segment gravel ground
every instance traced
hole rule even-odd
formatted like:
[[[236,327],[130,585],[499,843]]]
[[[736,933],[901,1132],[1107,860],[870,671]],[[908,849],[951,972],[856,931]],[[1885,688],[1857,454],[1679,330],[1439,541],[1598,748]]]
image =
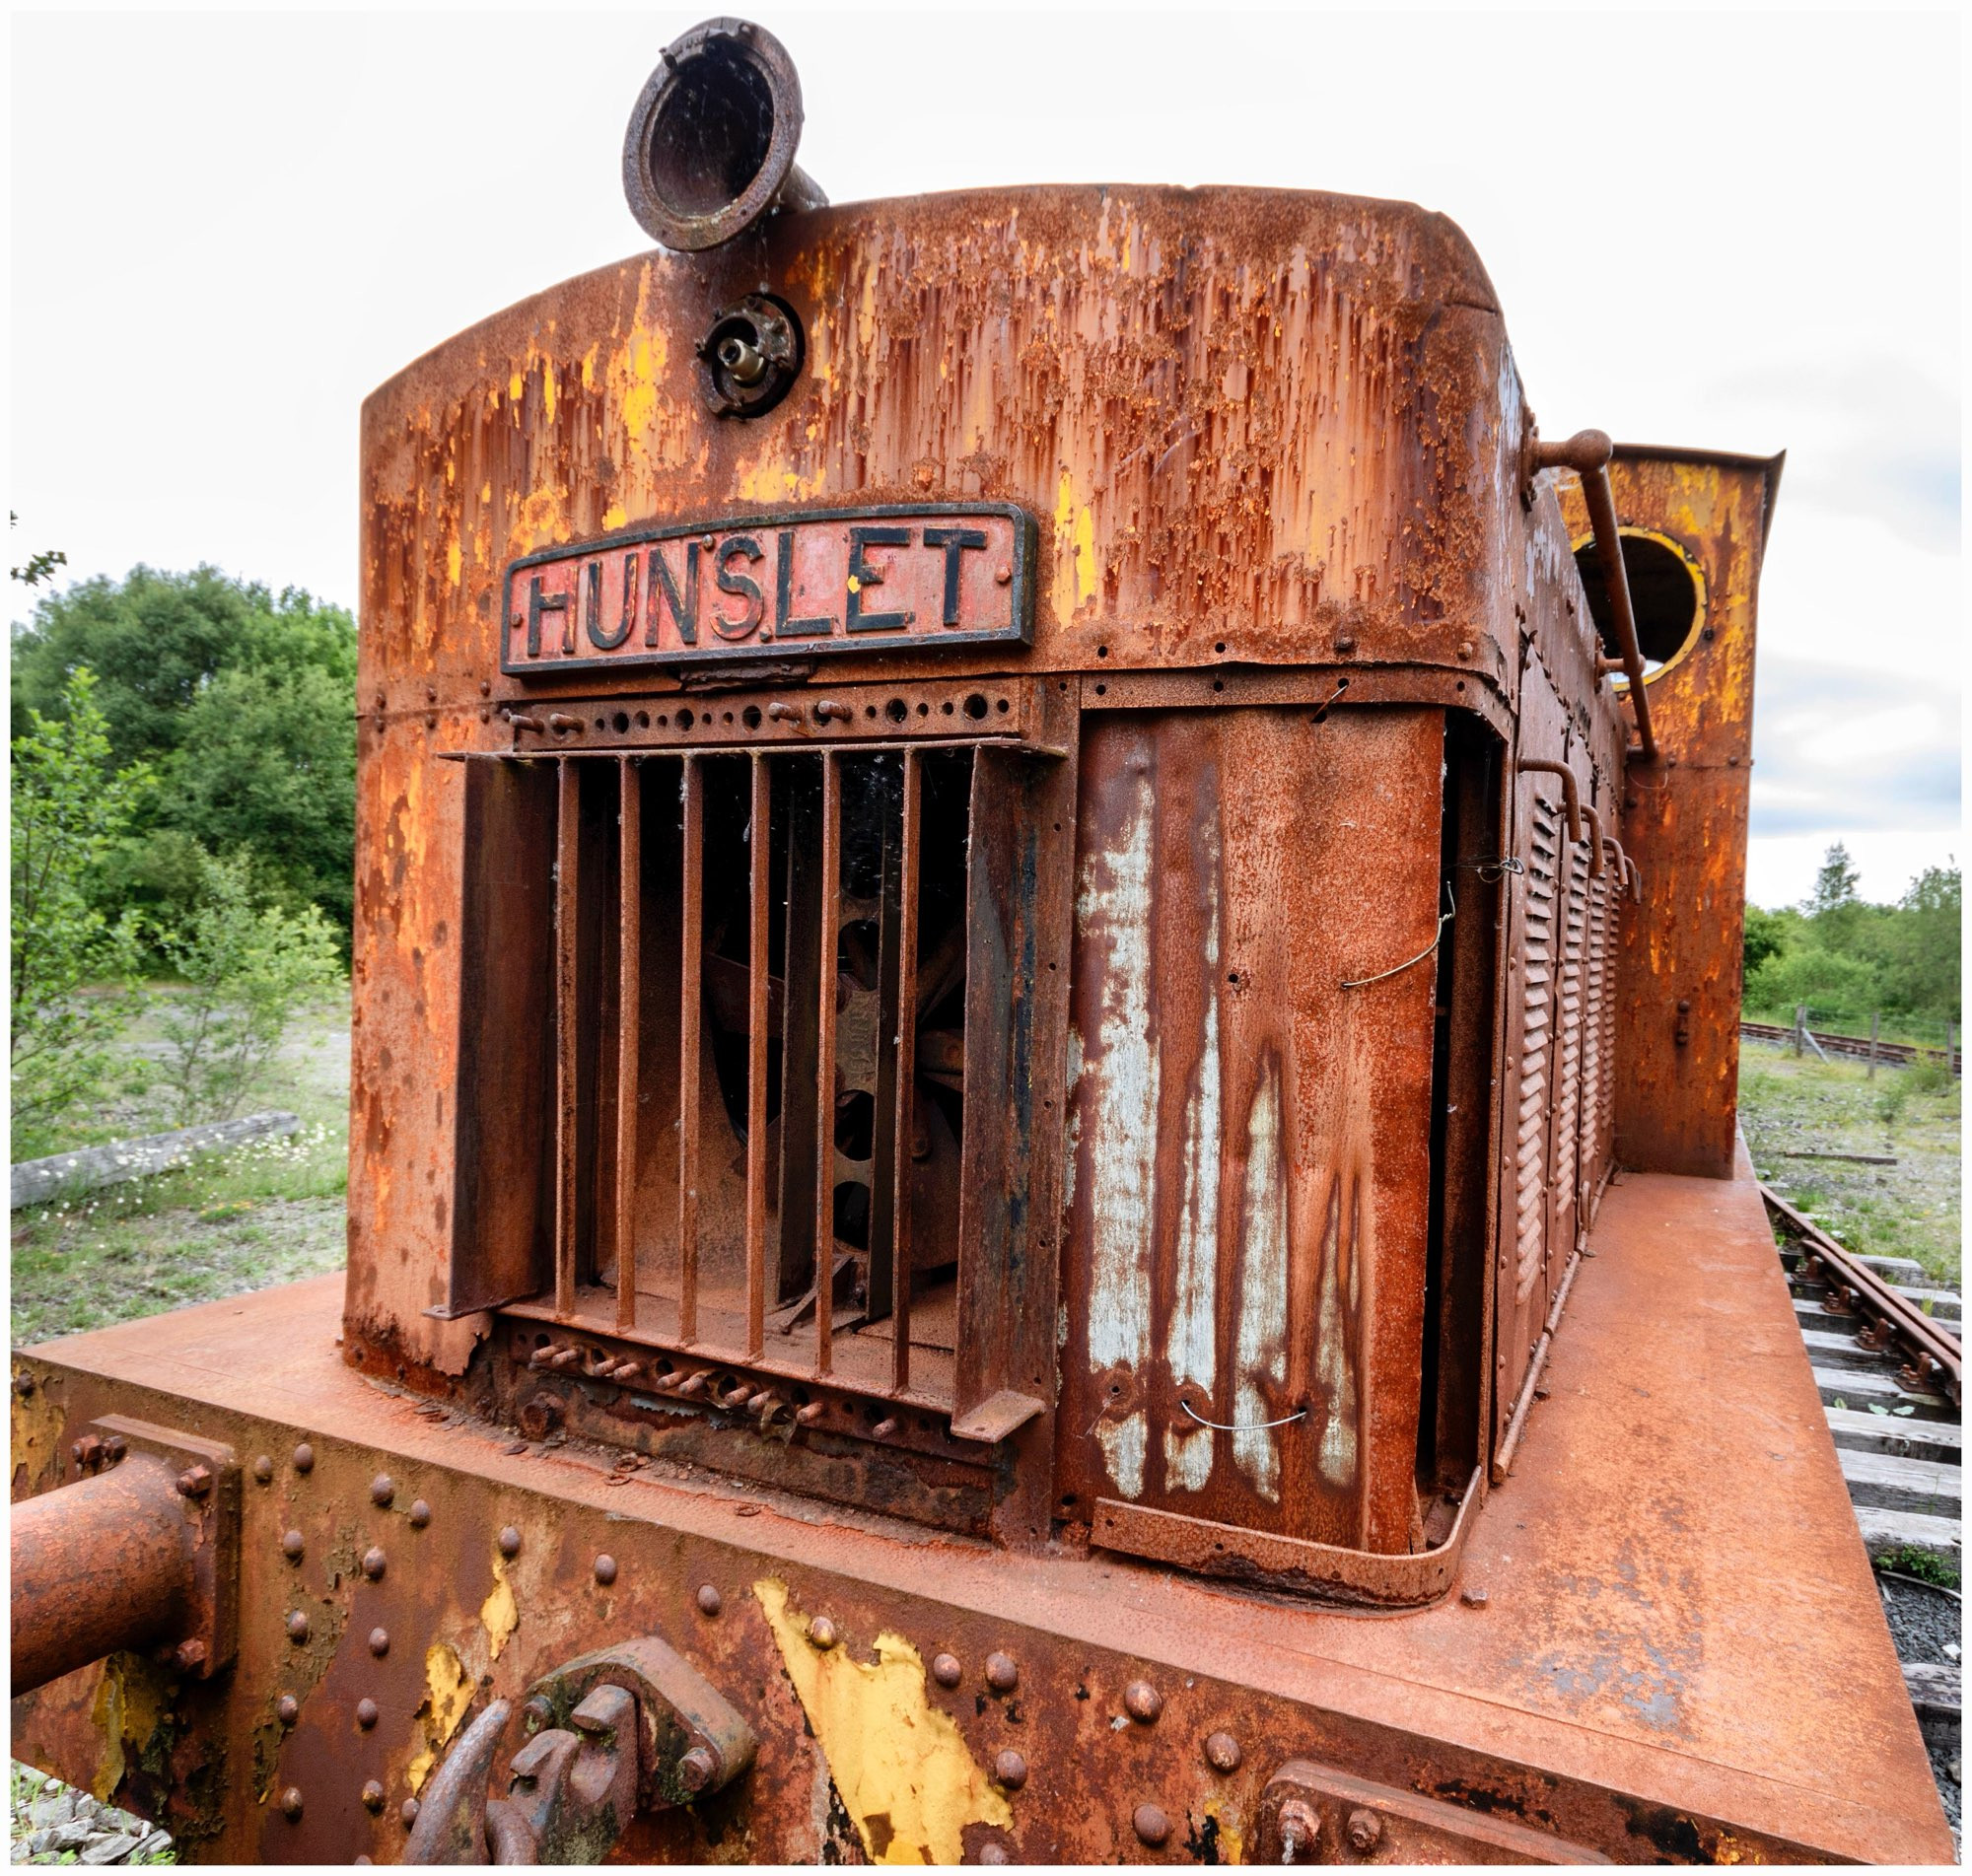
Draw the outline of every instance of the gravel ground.
[[[1900,1659],[1908,1663],[1957,1663],[1945,1646],[1962,1647],[1962,1604],[1932,1589],[1878,1576],[1886,1617]],[[1955,1836],[1961,1830],[1961,1744],[1931,1744],[1928,1748],[1942,1804]]]
[[[10,1782],[11,1860],[16,1863],[77,1863],[86,1865],[174,1863],[169,1834],[34,1771],[15,1765]]]

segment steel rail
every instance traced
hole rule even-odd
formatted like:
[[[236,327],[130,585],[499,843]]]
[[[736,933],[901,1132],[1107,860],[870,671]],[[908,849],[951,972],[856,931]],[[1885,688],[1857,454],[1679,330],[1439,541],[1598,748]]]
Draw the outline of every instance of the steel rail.
[[[1867,1061],[1871,1048],[1868,1038],[1810,1031],[1806,1032],[1824,1052]],[[1907,1066],[1926,1057],[1943,1056],[1944,1050],[1915,1045],[1879,1042],[1874,1045],[1875,1060],[1885,1064]],[[1739,1026],[1742,1037],[1759,1041],[1784,1042],[1791,1040],[1795,1033],[1792,1027],[1742,1020]],[[1951,1071],[1953,1075],[1962,1075],[1962,1052],[1955,1046],[1951,1051]]]
[[[1863,1346],[1879,1349],[1894,1341],[1906,1357],[1910,1381],[1923,1390],[1940,1382],[1954,1405],[1961,1405],[1961,1344],[1934,1318],[1925,1314],[1854,1254],[1846,1250],[1763,1182],[1759,1188],[1773,1223],[1817,1266],[1841,1313],[1865,1315],[1871,1325],[1862,1336]]]

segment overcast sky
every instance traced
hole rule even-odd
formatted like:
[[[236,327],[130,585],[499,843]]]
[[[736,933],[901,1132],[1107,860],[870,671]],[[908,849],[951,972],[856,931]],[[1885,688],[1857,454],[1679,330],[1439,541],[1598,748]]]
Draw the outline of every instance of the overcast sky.
[[[1595,425],[1623,440],[1789,454],[1762,593],[1751,896],[1771,905],[1800,897],[1827,843],[1845,840],[1876,899],[1958,852],[1960,726],[1960,30],[1956,14],[1533,14],[837,11],[762,3],[754,15],[785,40],[802,71],[808,122],[800,161],[837,201],[978,184],[1108,180],[1299,186],[1412,199],[1451,215],[1473,240],[1493,278],[1545,434]],[[544,286],[642,249],[617,177],[623,122],[659,51],[697,11],[109,14],[73,9],[12,15],[12,547],[66,549],[74,577],[211,562],[239,575],[355,602],[357,410],[366,391],[453,332]]]

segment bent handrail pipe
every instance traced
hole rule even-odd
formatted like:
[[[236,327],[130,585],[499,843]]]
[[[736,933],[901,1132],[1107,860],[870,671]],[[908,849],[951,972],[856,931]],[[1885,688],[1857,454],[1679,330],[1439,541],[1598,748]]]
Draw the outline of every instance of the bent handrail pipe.
[[[1560,778],[1563,784],[1564,801],[1570,829],[1569,837],[1572,844],[1581,844],[1584,839],[1582,824],[1583,812],[1577,780],[1572,770],[1562,763],[1544,759],[1522,758],[1517,761],[1516,768],[1519,774],[1550,774]]]
[[[792,57],[774,35],[748,21],[721,16],[698,24],[668,45],[631,112],[623,150],[622,174],[626,197],[638,224],[663,246],[697,253],[732,242],[776,213],[826,206],[827,196],[794,162],[804,119],[799,78]]]
[[[1634,903],[1641,903],[1641,874],[1617,838],[1610,835],[1603,835],[1602,844],[1615,856],[1618,869],[1618,893],[1628,891]]]
[[[1580,478],[1602,572],[1639,738],[1638,754],[1646,761],[1656,759],[1657,750],[1645,684],[1645,674],[1608,469],[1615,448],[1607,433],[1585,429],[1562,443],[1548,444],[1535,439],[1530,452],[1533,470],[1561,467],[1573,468]]]
[[[1588,878],[1592,881],[1601,877],[1604,871],[1603,845],[1599,816],[1592,804],[1583,803],[1582,812],[1590,824],[1588,842],[1590,849]]]
[[[195,1595],[194,1524],[188,1523],[176,1485],[177,1469],[156,1455],[133,1453],[107,1471],[14,1504],[10,1515],[12,1692],[26,1693],[114,1652],[147,1649],[172,1640],[181,1631]]]

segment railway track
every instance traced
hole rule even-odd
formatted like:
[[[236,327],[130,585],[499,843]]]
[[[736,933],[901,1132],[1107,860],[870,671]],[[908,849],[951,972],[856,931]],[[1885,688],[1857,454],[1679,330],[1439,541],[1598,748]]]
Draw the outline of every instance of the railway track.
[[[1811,1031],[1806,1032],[1824,1054],[1862,1060],[1869,1058],[1871,1046],[1867,1038]],[[1913,1045],[1878,1042],[1875,1046],[1875,1058],[1879,1063],[1901,1067],[1908,1066],[1921,1057],[1940,1057],[1944,1051],[1921,1048]],[[1742,1020],[1739,1026],[1742,1038],[1785,1045],[1793,1039],[1794,1031],[1786,1026]],[[1951,1053],[1952,1074],[1962,1076],[1962,1051],[1954,1047]]]
[[[1962,1565],[1962,1451],[1961,1296],[1935,1285],[1912,1259],[1862,1256],[1845,1249],[1764,1184],[1760,1190],[1781,1247],[1797,1320],[1862,1535],[1871,1560],[1918,1551],[1959,1569]],[[1957,1829],[1962,1694],[1960,1666],[1912,1632],[1931,1621],[1956,1634],[1961,1605],[1916,1579],[1896,1574],[1883,1584],[1886,1610],[1952,1826]]]

